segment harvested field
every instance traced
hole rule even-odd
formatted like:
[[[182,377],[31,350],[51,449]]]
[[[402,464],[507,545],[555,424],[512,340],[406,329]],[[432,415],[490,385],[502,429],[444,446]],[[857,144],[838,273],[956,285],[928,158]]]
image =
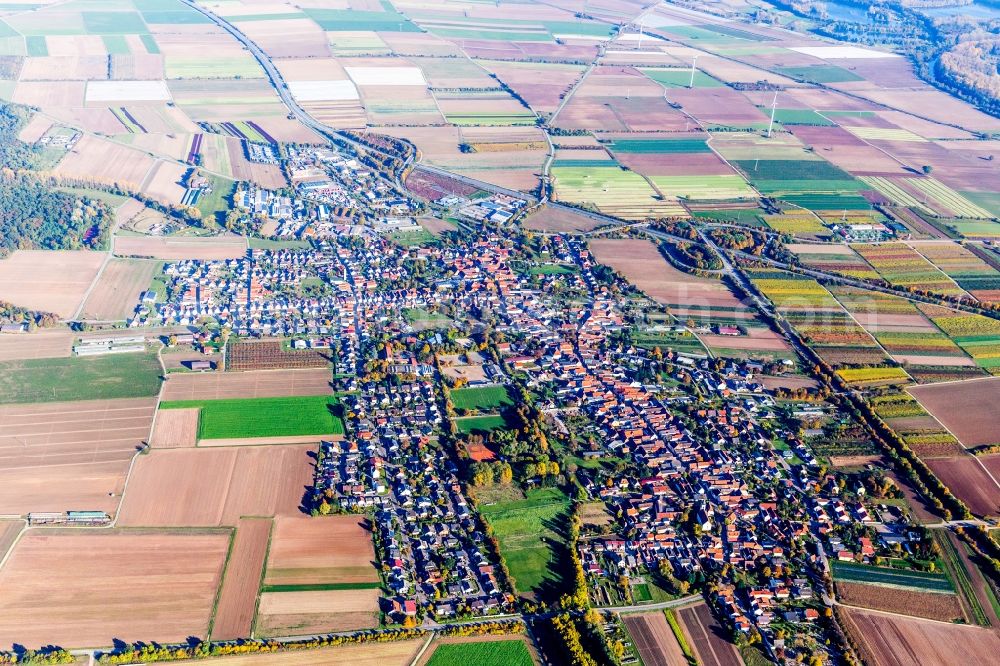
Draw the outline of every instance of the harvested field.
[[[645,666],[684,666],[688,663],[673,632],[668,624],[663,612],[658,611],[639,615],[627,615],[622,618]]]
[[[1000,650],[1000,637],[993,631],[981,628],[851,609],[840,617],[847,617],[850,622],[846,632],[864,645],[863,656],[866,662],[878,666],[909,666],[913,664],[924,666],[951,666],[955,664],[970,666],[986,666],[995,663],[995,656]]]
[[[707,318],[715,314],[719,316],[750,318],[743,305],[721,281],[693,276],[680,271],[669,264],[652,242],[644,239],[595,239],[588,245],[596,260],[609,266],[617,271],[655,301],[672,307],[673,314],[682,317],[696,312],[690,308],[695,305],[698,313]]]
[[[377,624],[379,589],[358,590],[354,589],[284,592],[266,592],[261,595],[255,633],[261,636],[273,636],[320,633],[331,631],[348,631],[374,628]]]
[[[677,610],[676,615],[691,638],[692,643],[691,647],[695,651],[700,663],[706,666],[743,666],[743,662],[735,647],[726,638],[727,632],[717,622],[706,604],[700,603],[694,606]]]
[[[350,645],[310,650],[298,650],[275,653],[265,653],[229,656],[203,660],[209,664],[217,664],[221,666],[343,666],[347,664],[354,666],[409,666],[423,645],[424,639]]]
[[[245,255],[247,246],[244,238],[233,236],[224,236],[205,238],[181,238],[159,237],[116,236],[114,240],[114,255],[149,258],[167,260],[180,260],[187,259],[208,261],[240,258]]]
[[[112,259],[105,267],[80,312],[80,318],[106,321],[125,320],[133,313],[139,301],[141,292],[147,289],[159,268],[160,262]]]
[[[41,311],[52,312],[63,318],[73,317],[90,284],[94,281],[105,255],[91,251],[73,251],[17,250],[7,258],[0,260],[0,299],[21,306]]]
[[[603,220],[592,218],[582,213],[578,213],[567,208],[559,208],[548,206],[544,206],[523,220],[522,225],[526,229],[542,231],[566,233],[590,231],[604,224]]]
[[[22,514],[32,511],[62,511],[75,508],[116,512],[130,459],[149,435],[155,403],[154,399],[126,399],[8,406],[0,407],[0,514]]]
[[[74,335],[69,329],[40,330],[27,334],[0,335],[0,362],[16,360],[43,358],[62,358],[70,356]]]
[[[371,534],[365,526],[363,516],[339,515],[318,518],[281,516],[276,520],[268,560],[264,586],[334,585],[357,583],[378,583],[379,577],[374,565],[375,556]]]
[[[836,586],[838,600],[843,603],[864,608],[948,622],[956,620],[965,620],[958,596],[954,594],[939,594],[895,587],[879,586],[853,582],[837,581]]]
[[[150,398],[103,400],[1,406],[0,411],[0,469],[43,467],[49,465],[69,465],[129,459],[148,437],[156,401]]]
[[[229,373],[172,374],[163,387],[162,396],[163,401],[192,400],[212,400],[223,399],[331,395],[332,391],[330,384],[332,377],[328,369],[294,369]]]
[[[19,643],[34,648],[52,643],[67,647],[108,646],[116,638],[130,640],[182,641],[191,635],[205,636],[229,543],[228,533],[188,534],[166,532],[86,531],[31,532],[21,538],[0,574],[0,641],[5,645]]]
[[[213,640],[225,640],[248,637],[251,633],[260,581],[267,552],[272,520],[264,518],[243,518],[239,521],[226,569],[211,633]]]
[[[148,154],[90,135],[84,135],[68,153],[53,171],[56,176],[72,179],[95,181],[107,184],[117,184],[123,188],[138,192],[155,162]]]
[[[911,387],[907,390],[964,445],[970,447],[1000,443],[1000,421],[995,417],[1000,411],[1000,377],[987,379]]]
[[[154,450],[138,459],[131,475],[129,489],[122,503],[120,523],[125,526],[202,526],[235,525],[242,516],[298,515],[300,503],[307,487],[312,485],[312,466],[308,453],[313,446],[296,445],[198,448]],[[181,497],[184,501],[170,501]]]
[[[961,500],[966,503],[971,511],[978,516],[1000,516],[1000,487],[995,479],[990,476],[977,459],[972,456],[964,455],[959,457],[929,459],[925,461],[937,477]]]
[[[154,428],[150,443],[151,448],[186,448],[196,446],[199,420],[199,409],[169,409],[159,411],[155,419]]]

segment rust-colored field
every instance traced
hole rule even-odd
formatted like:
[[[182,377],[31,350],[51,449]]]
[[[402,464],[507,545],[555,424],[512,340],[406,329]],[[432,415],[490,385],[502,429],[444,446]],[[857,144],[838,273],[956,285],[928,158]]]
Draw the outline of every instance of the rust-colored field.
[[[414,640],[348,645],[312,650],[298,650],[285,652],[238,655],[206,659],[204,663],[228,666],[409,666],[423,645],[423,638]]]
[[[996,663],[996,656],[1000,651],[1000,636],[988,629],[851,609],[843,614],[854,627],[848,627],[848,632],[864,643],[865,662],[879,666],[952,666],[959,663],[965,666],[986,666]]]
[[[158,263],[154,261],[122,260],[115,259],[108,263],[84,304],[80,318],[102,320],[123,320],[130,316],[139,302],[141,292],[148,288],[158,268]]]
[[[543,206],[538,210],[525,218],[522,225],[526,228],[533,230],[553,232],[584,232],[592,230],[603,224],[601,220],[592,218],[582,213],[578,213],[566,208],[558,207]]]
[[[156,399],[141,398],[0,406],[0,513],[25,513],[31,511],[63,511],[69,509],[85,509],[115,511],[129,461],[149,435]]]
[[[1000,421],[995,417],[1000,411],[1000,378],[985,379],[932,385],[915,386],[907,389],[927,411],[934,416],[967,447],[1000,443]]]
[[[233,236],[224,236],[205,238],[185,238],[126,236],[115,236],[114,241],[114,255],[125,257],[138,257],[168,260],[219,260],[240,258],[246,254],[246,239]]]
[[[72,344],[74,337],[73,333],[67,329],[55,329],[38,331],[27,334],[8,334],[0,335],[0,361],[21,360],[43,358],[62,358],[70,356]]]
[[[264,636],[301,635],[333,631],[349,631],[377,627],[377,617],[379,590],[375,589],[359,590],[341,590],[270,592],[261,595],[255,633]]]
[[[262,572],[266,556],[272,520],[265,518],[244,518],[239,521],[224,578],[212,628],[212,638],[216,640],[227,640],[250,636]]]
[[[97,273],[105,255],[99,252],[66,250],[56,251],[34,250],[17,250],[8,258],[0,260],[0,299],[18,305],[37,310],[54,313],[64,318],[72,317]]]
[[[274,585],[324,584],[378,582],[379,578],[373,564],[375,556],[370,533],[362,524],[362,516],[339,515],[316,518],[282,516],[275,520],[264,584]]]
[[[688,662],[662,611],[658,611],[639,615],[629,615],[622,618],[645,666],[686,666]]]
[[[312,465],[308,453],[313,446],[286,446],[218,447],[154,450],[138,459],[131,475],[128,490],[121,505],[120,524],[124,526],[202,526],[235,525],[241,516],[298,515],[300,503],[306,489],[312,482]]]
[[[995,516],[1000,514],[1000,486],[973,456],[964,455],[956,457],[927,459],[926,463],[940,480],[961,500],[966,503],[973,513],[980,516]]]
[[[113,639],[134,640],[180,641],[190,636],[205,636],[229,541],[228,533],[198,533],[111,531],[64,531],[32,531],[21,538],[0,573],[0,644],[20,643],[32,648],[52,644],[73,648],[111,645]]]
[[[838,581],[836,585],[838,599],[843,603],[864,608],[948,622],[958,620],[965,620],[958,596],[954,594],[932,593],[906,589]]]
[[[196,408],[189,409],[169,409],[159,410],[156,416],[150,443],[151,448],[184,448],[196,446],[200,410]]]
[[[164,401],[187,400],[210,400],[232,398],[253,398],[328,395],[332,393],[330,371],[326,369],[277,370],[231,373],[211,373],[171,374],[163,387],[162,396]]]
[[[735,647],[725,638],[726,632],[718,623],[712,615],[706,603],[697,605],[676,611],[677,616],[691,638],[692,648],[696,653],[700,664],[707,666],[743,666],[743,662]]]

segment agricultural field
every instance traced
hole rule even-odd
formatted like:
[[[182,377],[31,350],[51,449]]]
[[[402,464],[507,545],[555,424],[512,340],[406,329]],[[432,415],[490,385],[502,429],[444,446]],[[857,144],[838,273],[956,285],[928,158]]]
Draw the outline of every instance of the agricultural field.
[[[919,663],[928,666],[949,666],[957,662],[986,666],[994,661],[994,657],[1000,649],[1000,640],[993,631],[987,629],[858,610],[849,610],[842,615],[850,619],[845,631],[863,646],[862,652],[867,662],[881,666],[905,666],[912,663],[913,656],[918,655]]]
[[[331,395],[330,384],[332,377],[328,369],[291,369],[279,370],[218,373],[172,374],[163,386],[162,397],[163,401],[208,401],[244,398],[259,398]]]
[[[212,624],[211,635],[215,640],[227,640],[250,636],[259,591],[259,587],[272,528],[272,520],[265,518],[241,518],[238,523],[226,567]]]
[[[500,640],[480,640],[457,642],[439,642],[433,649],[424,666],[464,666],[471,664],[486,666],[531,666],[536,663],[525,641],[517,638]]]
[[[916,386],[907,389],[926,410],[937,419],[956,437],[967,447],[1000,444],[1000,427],[995,416],[1000,412],[1000,378],[991,378],[938,385]]]
[[[206,634],[229,543],[229,534],[223,531],[205,533],[113,531],[64,531],[31,532],[21,538],[0,573],[0,640],[5,645],[16,643],[35,648],[55,643],[68,647],[107,646],[118,637],[143,636],[148,640],[181,642],[189,636]]]
[[[119,524],[128,527],[192,527],[235,526],[242,516],[302,515],[300,506],[307,488],[311,486],[313,466],[309,454],[315,447],[308,445],[284,445],[280,446],[232,446],[197,448],[155,449],[137,458],[119,514]]]
[[[877,272],[855,252],[847,245],[788,244],[784,247],[795,255],[804,266],[823,271],[838,273],[851,277],[862,279],[875,279],[879,277]]]
[[[685,216],[686,212],[676,200],[660,200],[651,186],[643,177],[633,172],[623,170],[619,165],[600,162],[584,163],[573,160],[555,161],[551,170],[556,184],[556,200],[583,206],[592,206],[602,213],[628,220],[634,220],[652,217]]]
[[[375,558],[370,535],[357,517],[344,515],[315,518],[286,516],[277,518],[271,538],[256,627],[266,635],[313,632],[332,629],[347,630],[375,627],[380,582],[378,573],[372,565]]]
[[[976,364],[991,374],[1000,374],[1000,321],[980,315],[963,313],[951,310],[938,309],[929,314],[932,321],[974,360]]]
[[[690,636],[690,643],[700,663],[706,666],[740,666],[744,663],[739,653],[733,645],[724,638],[726,632],[714,617],[705,603],[698,604],[675,610],[676,616],[687,636]]]
[[[117,259],[112,259],[105,267],[80,311],[80,317],[86,319],[112,321],[122,321],[131,316],[139,299],[140,293],[146,289],[160,269],[161,263],[157,261],[148,261]]]
[[[935,266],[955,281],[957,285],[978,300],[989,303],[1000,301],[1000,272],[968,248],[951,242],[937,243],[928,242],[910,245]]]
[[[658,611],[644,614],[623,616],[622,620],[633,640],[644,665],[649,666],[670,666],[684,664],[686,660],[681,648],[663,613]]]
[[[753,314],[724,283],[717,280],[690,275],[675,268],[663,257],[655,244],[645,239],[596,239],[589,242],[589,247],[596,260],[614,269],[656,302],[669,306],[672,314],[679,318],[693,317],[710,324],[716,322],[743,321],[747,323],[753,321]]]
[[[529,491],[524,499],[480,505],[480,511],[499,541],[501,554],[514,581],[515,588],[522,596],[555,598],[564,586],[559,574],[548,563],[564,557],[565,540],[564,529],[569,506],[567,497],[557,489],[539,489]]]
[[[348,644],[311,650],[296,650],[284,652],[248,654],[219,657],[207,659],[206,663],[222,666],[342,666],[347,663],[353,666],[410,666],[425,643],[421,638],[400,641],[382,642],[370,642],[362,644]]]
[[[845,604],[890,613],[897,613],[905,616],[920,617],[945,622],[966,621],[958,595],[923,591],[899,587],[891,587],[839,580],[835,583],[838,600]]]
[[[0,260],[0,300],[36,310],[54,313],[65,319],[73,318],[88,289],[95,279],[104,258],[103,254],[91,251],[61,251],[17,250],[9,256]]]
[[[876,567],[848,562],[834,561],[831,564],[835,581],[842,581],[889,587],[898,587],[936,593],[954,593],[955,589],[953,583],[946,574]]]
[[[965,292],[950,278],[920,254],[908,246],[900,243],[890,243],[879,245],[856,245],[852,248],[884,279],[892,285],[915,290],[929,291],[946,295],[961,295]]]
[[[154,395],[159,391],[161,369],[153,352],[139,352],[98,356],[17,360],[0,363],[0,404],[50,402],[146,397]]]
[[[0,487],[0,513],[19,515],[34,511],[62,511],[71,506],[114,513],[117,509],[129,462],[149,436],[155,408],[155,398],[88,400],[74,402],[54,402],[0,407]]]
[[[272,439],[329,436],[343,434],[343,422],[333,413],[339,404],[333,397],[321,396],[296,396],[290,397],[207,400],[182,400],[161,403],[160,409],[200,409],[198,436],[199,440],[215,440]]]
[[[750,276],[755,286],[767,297],[819,355],[833,365],[848,364],[880,365],[887,360],[886,355],[867,331],[855,321],[827,289],[811,278],[778,271],[751,271]]]

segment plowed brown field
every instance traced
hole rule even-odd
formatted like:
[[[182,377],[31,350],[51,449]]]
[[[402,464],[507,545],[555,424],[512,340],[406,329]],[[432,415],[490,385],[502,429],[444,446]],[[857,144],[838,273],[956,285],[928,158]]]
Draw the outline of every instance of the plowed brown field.
[[[228,533],[192,534],[162,532],[148,533],[128,531],[63,531],[32,532],[22,537],[0,573],[0,644],[20,643],[32,648],[56,643],[67,648],[111,645],[113,639],[134,640],[180,641],[192,635],[205,636],[229,541]]]
[[[687,661],[662,611],[638,615],[633,615],[622,617],[645,666],[687,666]]]
[[[130,485],[122,504],[120,524],[124,526],[203,526],[236,525],[241,516],[299,515],[301,501],[306,489],[312,482],[311,446],[291,445],[283,446],[222,447],[154,450],[138,459],[130,478]]]
[[[264,518],[244,518],[239,521],[234,542],[227,566],[212,630],[212,638],[216,640],[227,640],[250,636],[260,582],[273,520]]]
[[[327,395],[333,393],[330,384],[332,377],[328,369],[306,369],[302,370],[283,370],[224,373],[172,374],[163,387],[162,397],[164,401],[187,400],[210,400],[232,398],[249,398]]]

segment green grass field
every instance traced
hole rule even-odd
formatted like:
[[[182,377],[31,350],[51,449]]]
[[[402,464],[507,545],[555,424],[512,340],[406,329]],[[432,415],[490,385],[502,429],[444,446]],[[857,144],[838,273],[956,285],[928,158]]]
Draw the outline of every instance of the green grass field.
[[[851,582],[876,584],[905,587],[935,592],[954,592],[954,586],[946,574],[892,569],[845,562],[833,561],[832,566],[834,579]]]
[[[465,434],[477,432],[487,433],[493,430],[509,427],[510,423],[503,415],[487,415],[485,416],[478,416],[464,417],[455,419],[456,424],[459,432]]]
[[[683,138],[679,139],[617,139],[607,144],[613,152],[628,153],[652,154],[669,153],[703,153],[711,151],[705,139],[695,138]]]
[[[263,78],[264,72],[251,56],[205,58],[184,56],[166,56],[165,61],[166,77],[171,79],[243,78],[241,79]]]
[[[393,11],[380,12],[370,11],[306,8],[305,13],[325,31],[336,32],[336,31],[419,32],[419,28],[402,15]]]
[[[640,68],[640,71],[652,80],[667,88],[688,88],[691,82],[691,70],[687,68]],[[694,83],[694,88],[717,88],[725,85],[720,81],[699,70],[695,70]]]
[[[426,666],[532,666],[534,662],[528,649],[523,640],[517,639],[508,639],[504,640],[443,644],[436,647]]]
[[[775,121],[784,125],[802,125],[825,126],[832,126],[836,124],[833,122],[811,109],[782,109],[780,108],[775,110]],[[765,114],[771,113],[767,107],[760,107]]]
[[[853,180],[850,175],[832,164],[823,160],[814,159],[802,160],[733,160],[735,164],[755,181],[849,181]]]
[[[464,409],[493,410],[505,406],[514,405],[505,386],[488,386],[486,387],[477,387],[456,389],[451,391],[451,397],[456,409]]]
[[[129,398],[155,396],[159,390],[161,369],[154,353],[128,353],[99,356],[20,360],[0,363],[0,404]]]
[[[565,540],[560,531],[566,520],[566,513],[569,507],[569,500],[562,491],[556,488],[545,488],[528,491],[524,499],[480,506],[481,513],[493,529],[510,572],[514,578],[517,591],[521,593],[540,593],[551,587],[561,587],[560,573],[552,567],[561,558]]]
[[[170,401],[161,403],[161,409],[200,408],[199,439],[226,439],[315,435],[330,435],[343,434],[344,428],[341,418],[336,413],[339,403],[334,396],[302,396],[294,397]]]
[[[858,81],[864,80],[863,78],[845,69],[832,65],[814,65],[810,66],[779,67],[775,70],[787,76],[815,83],[828,83]]]
[[[83,22],[87,33],[93,35],[113,35],[142,34],[148,32],[146,25],[139,14],[134,12],[87,11],[82,12]]]

